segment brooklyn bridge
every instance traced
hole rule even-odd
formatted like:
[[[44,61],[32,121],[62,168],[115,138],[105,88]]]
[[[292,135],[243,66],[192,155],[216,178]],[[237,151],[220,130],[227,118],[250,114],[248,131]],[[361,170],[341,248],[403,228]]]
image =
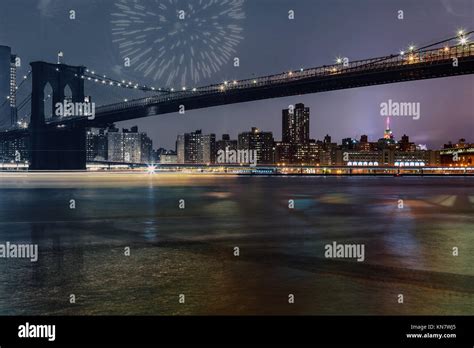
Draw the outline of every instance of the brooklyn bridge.
[[[405,52],[355,61],[340,59],[334,64],[246,79],[229,81],[202,87],[156,88],[112,78],[84,67],[38,61],[30,63],[31,68],[16,92],[25,88],[28,94],[18,105],[18,111],[30,105],[29,120],[13,124],[0,132],[0,138],[16,137],[27,134],[30,138],[30,170],[78,170],[86,168],[86,129],[90,127],[106,127],[116,122],[195,109],[273,98],[377,85],[446,77],[474,73],[474,45],[465,39],[472,31],[416,49],[412,47]],[[74,103],[92,103],[96,106],[94,115],[82,114],[57,115],[53,107],[66,101]],[[125,98],[113,103],[100,100],[109,90],[118,88],[144,92],[145,97],[135,98]]]

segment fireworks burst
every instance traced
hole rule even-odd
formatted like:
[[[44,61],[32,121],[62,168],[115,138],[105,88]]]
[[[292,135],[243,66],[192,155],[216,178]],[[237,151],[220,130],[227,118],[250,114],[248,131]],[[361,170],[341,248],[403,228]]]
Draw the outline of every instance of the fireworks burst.
[[[120,0],[114,4],[119,11],[112,14],[112,34],[123,59],[130,58],[130,65],[134,70],[142,73],[146,77],[164,83],[166,87],[177,86],[188,86],[191,82],[195,84],[217,72],[235,56],[237,46],[243,38],[241,34],[243,30],[238,23],[246,17],[242,8],[244,0],[126,0]]]

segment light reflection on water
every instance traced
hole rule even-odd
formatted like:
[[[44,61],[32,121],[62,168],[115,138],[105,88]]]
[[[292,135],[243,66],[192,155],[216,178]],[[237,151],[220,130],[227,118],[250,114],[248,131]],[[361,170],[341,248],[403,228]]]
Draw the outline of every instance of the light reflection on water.
[[[0,314],[474,314],[474,199],[474,180],[469,178],[303,177],[235,177],[227,176],[58,174],[46,175],[0,176],[0,241],[39,243],[40,261],[0,259]],[[365,244],[366,262],[360,263],[349,260],[329,260],[324,258],[324,245],[333,242]],[[289,306],[287,299],[290,292],[296,296],[296,303]],[[177,304],[180,293],[186,294],[186,305]],[[405,297],[404,305],[397,304],[396,297],[401,292]],[[77,304],[69,304],[69,294],[76,294]],[[461,249],[458,257],[451,256],[454,245]],[[295,200],[295,210],[288,209],[288,199]],[[76,210],[69,209],[70,198],[76,200]],[[185,210],[178,209],[179,199],[185,199]],[[240,247],[240,257],[233,257],[234,246]],[[396,207],[399,199],[405,201],[403,210]],[[124,249],[131,247],[131,257],[124,256]]]

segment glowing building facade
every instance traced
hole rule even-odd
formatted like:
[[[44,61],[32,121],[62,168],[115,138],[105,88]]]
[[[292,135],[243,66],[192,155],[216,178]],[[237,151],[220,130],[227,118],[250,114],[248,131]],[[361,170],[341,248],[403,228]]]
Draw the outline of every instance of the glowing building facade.
[[[16,107],[16,63],[17,57],[11,54],[11,48],[7,46],[0,46],[0,128],[8,128],[17,124]]]

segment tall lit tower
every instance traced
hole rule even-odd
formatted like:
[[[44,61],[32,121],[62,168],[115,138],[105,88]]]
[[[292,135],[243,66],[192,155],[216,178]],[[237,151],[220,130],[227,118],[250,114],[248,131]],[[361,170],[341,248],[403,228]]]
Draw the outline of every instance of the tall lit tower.
[[[310,109],[300,102],[290,109],[286,109],[282,110],[282,140],[284,143],[299,144],[305,144],[309,143],[310,137],[309,127],[310,115]]]
[[[390,119],[391,118],[387,117],[386,122],[386,128],[384,132],[384,139],[393,139],[393,137],[394,137],[390,128]]]
[[[11,121],[11,125],[13,126],[17,124],[17,117],[16,92],[17,86],[16,81],[17,81],[16,77],[17,71],[16,60],[17,56],[15,55],[11,55],[10,64],[10,95]]]
[[[16,63],[15,65],[16,56],[11,54],[11,48],[7,46],[0,46],[0,127],[9,127],[12,125],[16,124]]]

